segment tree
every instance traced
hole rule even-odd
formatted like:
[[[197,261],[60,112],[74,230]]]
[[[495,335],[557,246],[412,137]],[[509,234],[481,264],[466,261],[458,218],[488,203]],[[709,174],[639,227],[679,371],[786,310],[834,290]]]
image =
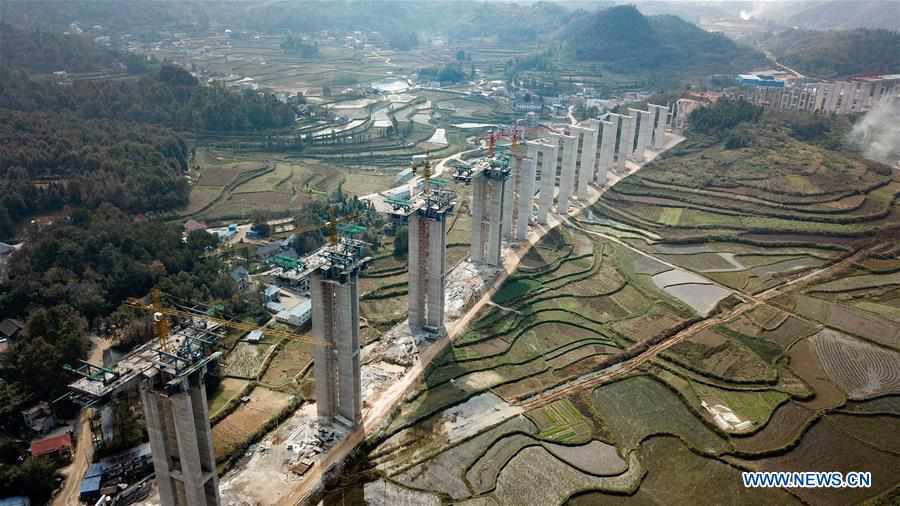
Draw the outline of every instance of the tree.
[[[416,33],[411,31],[393,31],[388,38],[388,43],[392,49],[403,51],[407,51],[417,47],[419,42]]]
[[[159,79],[161,82],[175,86],[196,86],[199,84],[197,79],[186,70],[176,65],[167,64],[160,67]]]
[[[153,339],[156,334],[152,318],[146,314],[129,320],[117,334],[115,342],[117,348],[121,351],[128,351]]]
[[[25,495],[29,497],[33,504],[46,504],[57,486],[57,476],[56,467],[48,457],[28,457],[20,464],[0,464],[0,496]]]
[[[11,374],[14,370],[15,378],[9,378],[15,381],[22,391],[27,393],[34,399],[49,399],[56,393],[62,393],[65,389],[65,383],[56,384],[48,380],[52,378],[62,378],[62,367],[67,363],[62,358],[61,351],[49,343],[43,338],[39,337],[35,338],[30,337],[16,341],[9,351],[3,356],[4,366]]]
[[[457,63],[451,63],[439,68],[435,67],[420,69],[418,73],[421,78],[434,80],[442,82],[457,83],[465,81],[467,76],[460,65]]]
[[[304,256],[315,251],[324,244],[325,237],[321,229],[317,230],[308,231],[304,233],[296,235],[292,243],[292,246],[297,254],[301,256]]]
[[[320,50],[317,43],[308,43],[301,38],[293,38],[292,36],[288,36],[286,40],[281,43],[281,49],[285,51],[286,53],[297,54],[305,58],[316,58],[320,56]]]
[[[260,237],[269,237],[271,234],[271,227],[268,223],[271,216],[266,212],[257,210],[253,213],[252,220],[252,225],[251,229]]]
[[[271,234],[271,226],[267,222],[263,221],[263,222],[254,223],[252,226],[252,230],[260,237],[269,237]]]
[[[66,304],[62,304],[48,308],[42,308],[33,312],[26,324],[26,333],[29,339],[38,339],[42,338],[60,351],[62,360],[66,363],[75,364],[86,356],[88,348],[87,332],[88,322],[70,306]]]
[[[14,224],[11,218],[7,209],[4,205],[0,204],[0,239],[7,238],[14,236],[15,232]]]
[[[689,117],[690,130],[709,135],[713,135],[723,139],[729,134],[740,124],[745,122],[752,123],[758,121],[762,115],[763,109],[744,100],[723,99],[714,104],[694,110]]]
[[[199,253],[215,249],[219,242],[219,237],[204,230],[195,230],[190,232],[187,238],[187,243],[190,249]]]
[[[408,252],[409,239],[408,234],[408,229],[406,226],[402,226],[397,229],[394,240],[393,256],[396,258],[403,258],[407,256]]]

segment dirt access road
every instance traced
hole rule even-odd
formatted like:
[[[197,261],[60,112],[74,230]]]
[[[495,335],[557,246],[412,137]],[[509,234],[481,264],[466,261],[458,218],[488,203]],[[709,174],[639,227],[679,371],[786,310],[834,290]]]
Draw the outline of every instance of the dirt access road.
[[[827,279],[850,268],[884,244],[878,244],[858,251],[828,266],[820,268],[812,272],[795,276],[778,285],[755,296],[750,296],[750,301],[740,304],[724,314],[708,318],[694,324],[642,352],[637,355],[606,367],[601,370],[580,377],[549,390],[515,403],[526,411],[540,407],[567,396],[576,391],[601,385],[623,377],[633,372],[662,352],[689,338],[717,325],[728,322],[765,303],[769,300],[785,293],[790,289],[800,287],[822,279]],[[627,349],[624,353],[626,357],[630,355]]]
[[[528,243],[519,245],[516,249],[506,248],[504,255],[504,268],[491,285],[474,305],[458,320],[447,329],[447,335],[434,343],[420,355],[419,361],[397,382],[373,401],[372,407],[364,412],[361,427],[350,433],[309,469],[300,483],[284,498],[278,504],[284,506],[292,506],[302,504],[309,500],[320,484],[321,477],[328,468],[344,460],[366,437],[379,429],[410,388],[418,382],[427,366],[456,338],[462,334],[481,309],[490,302],[495,293],[511,273],[515,272],[520,262],[530,247],[539,241],[543,236],[563,221],[551,214],[548,225],[540,225],[532,228],[528,236]],[[641,165],[628,163],[625,174],[609,174],[606,186],[600,189],[594,189],[583,206],[588,207],[598,200],[603,193],[623,178],[639,170]],[[683,141],[684,137],[674,136],[662,152],[666,151]],[[437,166],[441,172],[447,161],[458,157],[463,153],[459,153],[441,161]],[[653,157],[644,163],[652,162]]]
[[[515,271],[521,259],[527,251],[529,247],[521,247],[516,250],[506,250],[504,268],[481,298],[458,320],[447,329],[447,335],[434,343],[422,352],[416,364],[406,372],[402,378],[376,398],[369,409],[364,411],[361,427],[351,432],[308,470],[302,482],[277,504],[284,506],[302,504],[309,499],[320,483],[322,475],[331,466],[344,460],[350,452],[365,440],[366,436],[379,430],[390,414],[412,387],[419,381],[428,365],[447,348],[453,340],[462,334],[481,309],[490,302],[495,293],[511,273]],[[529,246],[540,240],[546,232],[557,225],[552,222],[551,226],[538,227],[529,234]]]
[[[71,464],[61,471],[66,477],[62,491],[52,500],[52,506],[79,506],[81,503],[79,499],[81,482],[87,470],[93,461],[94,449],[92,440],[91,421],[94,411],[91,407],[81,410],[78,422],[78,432],[76,442],[76,448]],[[103,339],[92,337],[93,347],[87,361],[96,364],[103,364],[103,352],[112,345],[111,340]]]

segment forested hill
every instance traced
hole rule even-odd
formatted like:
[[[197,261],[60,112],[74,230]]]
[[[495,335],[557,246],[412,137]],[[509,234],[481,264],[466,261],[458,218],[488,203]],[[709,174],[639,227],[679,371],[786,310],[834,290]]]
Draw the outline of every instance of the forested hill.
[[[762,45],[776,56],[779,61],[802,73],[821,78],[839,78],[858,74],[891,73],[900,72],[900,33],[886,30],[857,29],[848,31],[816,31],[792,30],[760,38]]]
[[[127,2],[112,0],[68,0],[64,2],[52,2],[45,0],[6,0],[10,6],[7,16],[8,22],[64,31],[73,20],[88,26],[96,24],[122,32],[152,36],[163,30],[188,32],[207,29],[214,24],[241,30],[255,30],[267,32],[306,32],[324,30],[354,30],[379,31],[388,34],[400,32],[425,32],[447,34],[454,38],[494,37],[506,43],[529,42],[545,35],[552,36],[574,13],[554,2],[516,3],[467,0],[433,0],[417,2],[402,0],[361,1],[351,0],[275,0],[264,2],[204,2],[193,0],[162,2],[151,0],[134,0]]]
[[[127,57],[104,47],[97,46],[92,40],[85,36],[44,31],[24,31],[16,29],[8,24],[0,23],[0,65],[26,68],[33,72],[46,73],[62,70],[73,72],[90,72],[110,69],[114,67],[125,68]]]
[[[295,116],[292,107],[279,101],[271,94],[249,91],[244,93],[227,90],[221,87],[200,85],[190,73],[178,67],[164,65],[157,71],[132,80],[76,81],[69,86],[59,86],[49,81],[36,79],[21,71],[10,70],[5,76],[0,75],[0,107],[28,111],[73,111],[87,118],[99,118],[154,123],[185,131],[243,132],[287,127],[293,124]]]
[[[783,21],[784,26],[793,26],[815,30],[846,30],[860,28],[900,30],[900,3],[896,0],[830,0],[822,2],[809,2],[809,7],[798,12]]]
[[[12,224],[34,214],[59,210],[64,206],[95,208],[104,203],[110,203],[121,209],[134,213],[165,210],[180,207],[187,203],[189,188],[182,176],[187,169],[188,153],[184,142],[171,131],[153,125],[103,120],[85,120],[71,113],[26,113],[0,109],[0,240],[13,235]]]
[[[765,62],[765,57],[759,51],[739,45],[722,35],[707,32],[675,16],[667,15],[645,17],[633,6],[617,6],[577,18],[564,32],[561,40],[563,48],[569,56],[577,60],[603,62],[621,71],[635,71],[660,69],[683,70],[699,70],[708,69],[712,72],[722,72],[742,70]]]
[[[157,65],[139,77],[114,80],[77,80],[63,86],[52,79],[34,76],[30,70],[45,65],[56,70],[56,53],[74,55],[67,68],[85,70],[110,62],[90,40],[85,49],[66,53],[59,48],[66,40],[55,38],[53,43],[22,44],[17,60],[24,65],[0,65],[0,240],[12,237],[17,223],[35,214],[59,210],[64,206],[95,208],[102,202],[108,202],[129,213],[170,210],[186,205],[189,189],[182,176],[188,164],[185,143],[172,130],[194,132],[243,132],[292,127],[295,116],[292,106],[278,101],[272,94],[252,92],[233,92],[218,86],[205,86],[184,69],[170,65]],[[46,63],[28,65],[29,61]]]
[[[87,37],[42,31],[23,31],[6,24],[0,24],[0,108],[28,111],[74,111],[85,117],[155,123],[181,130],[195,131],[240,132],[292,126],[295,117],[291,107],[278,101],[270,94],[234,92],[223,88],[202,85],[187,71],[178,67],[149,62],[145,56],[119,53],[97,45]],[[130,79],[75,81],[69,86],[61,86],[37,75],[58,70],[77,72],[103,71],[120,73],[126,70],[136,76]]]

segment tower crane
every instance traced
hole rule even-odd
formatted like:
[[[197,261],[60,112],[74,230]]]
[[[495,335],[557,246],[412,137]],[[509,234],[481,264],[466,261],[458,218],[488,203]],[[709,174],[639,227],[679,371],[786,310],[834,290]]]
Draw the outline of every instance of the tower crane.
[[[506,129],[500,129],[492,131],[484,138],[487,145],[486,158],[490,159],[497,155],[497,144],[500,139],[509,139],[511,144],[508,151],[519,161],[525,157],[523,146],[526,136],[526,129],[519,127],[514,127]]]
[[[151,302],[148,306],[142,299],[130,298],[125,302],[129,306],[152,313],[155,332],[161,351],[172,354],[176,352],[169,341],[171,326],[168,317],[173,317],[193,319],[203,319],[207,321],[224,327],[246,332],[258,330],[259,326],[253,324],[220,318],[183,309],[165,306],[162,302],[162,292],[157,288],[153,288],[150,295]],[[332,210],[332,219],[323,224],[306,227],[295,233],[305,233],[323,229],[327,229],[328,243],[332,246],[337,246],[341,234],[352,235],[365,231],[364,227],[347,223],[359,217],[358,212],[336,219]],[[317,340],[312,337],[282,330],[265,328],[263,332],[271,336],[303,340],[315,345],[324,346],[329,345],[321,340]],[[212,342],[201,343],[212,346]]]
[[[153,288],[151,296],[154,303],[147,305],[140,299],[131,298],[126,302],[128,306],[147,311],[152,312],[158,340],[163,351],[171,353],[175,350],[168,349],[169,344],[168,340],[170,329],[170,325],[167,317],[173,317],[191,319],[201,319],[228,328],[245,332],[262,329],[256,324],[225,319],[174,307],[164,306],[161,302],[161,291],[157,288]],[[278,329],[264,328],[263,333],[276,337],[296,339],[308,342],[314,345],[323,346],[327,345],[324,341],[318,340],[312,337]]]

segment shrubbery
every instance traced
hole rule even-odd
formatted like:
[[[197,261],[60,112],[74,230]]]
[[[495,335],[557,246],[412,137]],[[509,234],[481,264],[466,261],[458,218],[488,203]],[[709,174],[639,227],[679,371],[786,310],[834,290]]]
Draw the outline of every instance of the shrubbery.
[[[420,69],[418,73],[420,79],[425,79],[437,81],[444,83],[457,83],[465,81],[466,74],[460,65],[455,63],[451,63],[441,67],[432,67]]]
[[[722,99],[715,104],[697,109],[692,112],[689,118],[690,129],[696,132],[725,139],[739,124],[746,122],[755,123],[762,117],[763,109],[744,100]],[[735,141],[738,145],[741,141]]]
[[[295,38],[288,36],[280,45],[281,49],[290,54],[297,54],[305,58],[314,58],[320,56],[320,51],[317,43],[308,43],[301,38]]]

